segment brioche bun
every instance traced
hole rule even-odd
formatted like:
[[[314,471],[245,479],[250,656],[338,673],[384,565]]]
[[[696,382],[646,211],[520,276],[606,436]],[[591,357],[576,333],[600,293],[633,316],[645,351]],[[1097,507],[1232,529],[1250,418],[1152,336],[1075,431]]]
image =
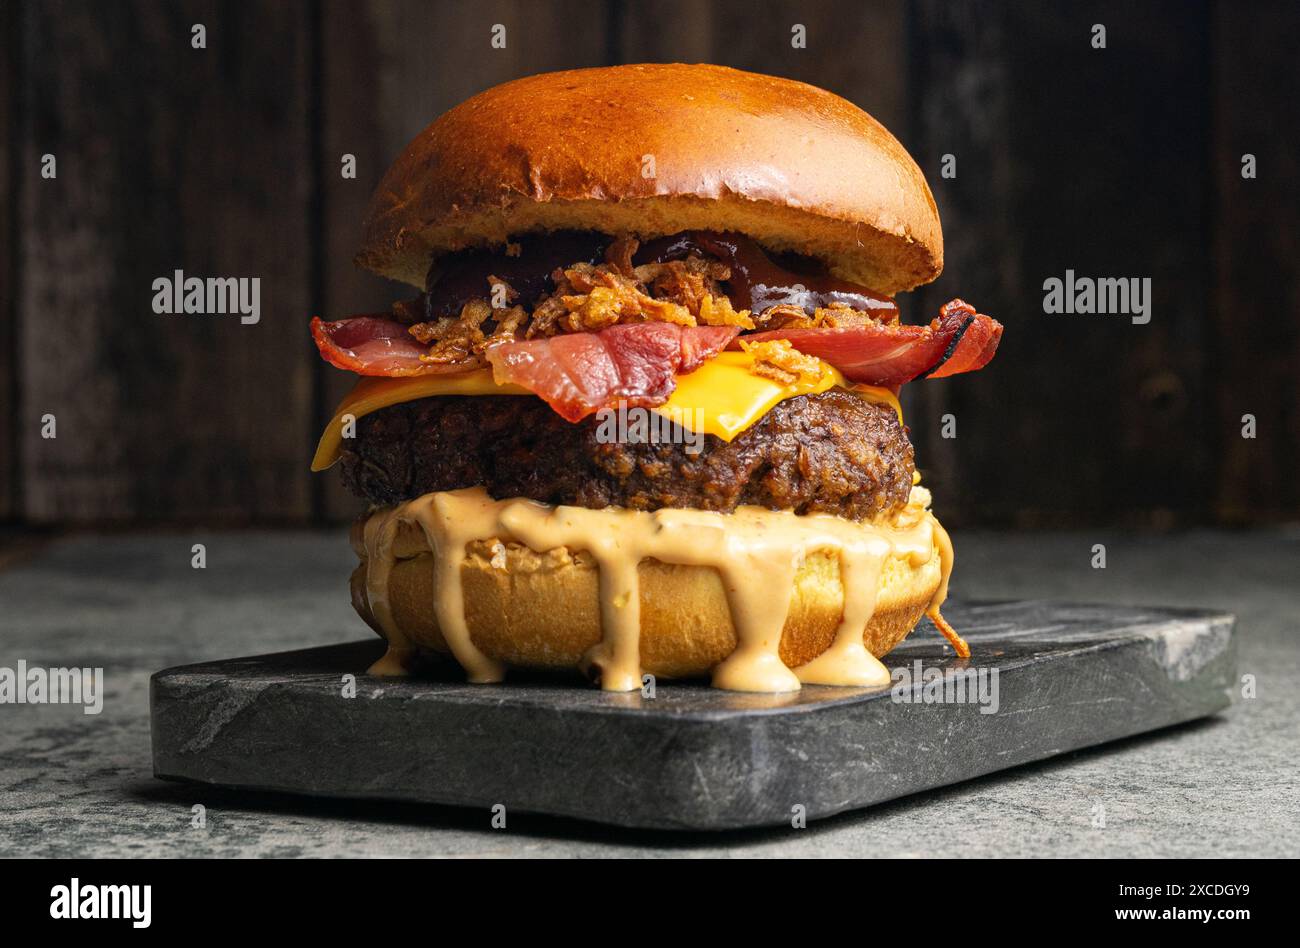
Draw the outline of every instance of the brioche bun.
[[[540,553],[516,543],[487,540],[469,544],[461,568],[467,622],[474,645],[487,656],[511,666],[546,669],[576,669],[586,652],[601,640],[598,567],[589,553],[562,547]],[[640,648],[642,670],[666,678],[704,677],[736,648],[737,640],[723,584],[717,572],[709,567],[673,565],[648,558],[639,565],[641,623]],[[797,572],[780,648],[780,659],[791,669],[807,663],[830,647],[841,618],[844,597],[838,557],[824,551],[808,556]],[[396,626],[410,644],[426,652],[449,653],[434,613],[434,561],[422,531],[415,524],[403,523],[396,538],[387,594]],[[864,633],[864,646],[876,657],[884,656],[908,635],[925,611],[941,582],[941,560],[937,550],[924,565],[913,566],[906,557],[889,557],[882,566],[876,609]],[[356,611],[378,634],[384,634],[371,611],[366,586],[368,564],[360,538],[365,518],[353,530],[353,546],[363,559],[351,577],[352,599]]]
[[[503,244],[511,235],[573,228],[649,238],[695,229],[742,232],[773,250],[804,253],[825,259],[834,275],[889,295],[932,281],[943,268],[943,246],[936,204],[919,168],[895,138],[867,113],[832,93],[799,82],[710,65],[656,64],[575,70],[531,76],[491,88],[445,113],[413,140],[384,177],[370,204],[358,264],[379,274],[423,288],[432,258],[460,249]]]

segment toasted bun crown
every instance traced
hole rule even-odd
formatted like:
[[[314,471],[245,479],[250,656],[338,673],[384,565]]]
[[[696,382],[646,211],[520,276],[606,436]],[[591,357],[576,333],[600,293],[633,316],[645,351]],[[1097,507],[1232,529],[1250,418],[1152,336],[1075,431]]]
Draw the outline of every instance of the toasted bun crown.
[[[422,287],[431,259],[449,251],[504,243],[510,236],[533,231],[580,229],[654,237],[694,229],[742,231],[772,249],[795,251],[824,258],[835,275],[890,295],[932,280],[942,270],[942,240],[936,204],[920,170],[896,139],[869,115],[837,95],[799,82],[709,65],[661,64],[588,69],[536,75],[491,88],[444,114],[414,139],[385,176],[371,202],[358,263],[382,275]]]

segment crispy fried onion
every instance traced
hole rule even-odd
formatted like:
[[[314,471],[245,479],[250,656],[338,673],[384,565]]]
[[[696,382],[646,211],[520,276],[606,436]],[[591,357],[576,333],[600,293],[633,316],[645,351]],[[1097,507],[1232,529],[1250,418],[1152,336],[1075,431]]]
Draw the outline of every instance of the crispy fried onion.
[[[620,323],[663,322],[684,326],[734,326],[751,330],[756,328],[748,310],[737,311],[718,285],[730,278],[729,266],[693,254],[682,260],[633,266],[632,260],[639,241],[625,236],[614,241],[605,252],[605,263],[593,265],[583,262],[553,271],[555,291],[538,302],[530,315],[521,305],[494,309],[487,297],[467,303],[458,315],[410,325],[409,334],[431,349],[421,360],[432,363],[483,363],[486,348],[498,343],[584,331],[597,331]],[[513,304],[519,294],[505,281],[493,276],[488,278],[490,297]]]
[[[741,338],[739,342],[741,349],[754,357],[754,362],[750,370],[753,374],[774,380],[786,386],[799,381],[814,383],[821,379],[825,367],[820,359],[800,353],[786,340],[772,340],[752,343]]]
[[[875,316],[853,309],[846,304],[836,302],[827,307],[817,308],[812,317],[808,316],[801,306],[786,304],[774,306],[755,317],[754,321],[760,330],[806,329],[819,328],[843,328],[864,325],[870,322],[881,322]],[[890,324],[898,322],[896,313]]]
[[[430,346],[429,352],[419,358],[423,362],[437,364],[456,363],[481,364],[488,345],[500,342],[514,341],[529,317],[521,305],[495,311],[486,298],[466,303],[458,317],[448,317],[431,322],[416,323],[407,330],[417,341]]]
[[[970,658],[971,652],[969,645],[941,615],[938,607],[932,606],[927,610],[926,614],[937,629],[953,647],[958,657],[964,659]]]

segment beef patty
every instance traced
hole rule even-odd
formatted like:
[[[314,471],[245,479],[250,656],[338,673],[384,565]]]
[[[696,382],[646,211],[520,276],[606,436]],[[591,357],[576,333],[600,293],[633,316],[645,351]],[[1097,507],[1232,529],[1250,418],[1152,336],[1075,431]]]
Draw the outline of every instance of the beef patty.
[[[731,443],[710,435],[703,438],[703,450],[693,455],[680,443],[602,443],[594,416],[574,425],[564,420],[540,399],[518,396],[437,396],[392,406],[361,418],[341,457],[344,482],[353,493],[377,505],[390,505],[428,493],[482,485],[494,498],[525,497],[548,503],[597,508],[616,506],[642,510],[682,507],[728,512],[745,503],[800,513],[824,512],[860,521],[904,506],[911,490],[914,466],[912,446],[893,409],[840,390],[785,399]]]

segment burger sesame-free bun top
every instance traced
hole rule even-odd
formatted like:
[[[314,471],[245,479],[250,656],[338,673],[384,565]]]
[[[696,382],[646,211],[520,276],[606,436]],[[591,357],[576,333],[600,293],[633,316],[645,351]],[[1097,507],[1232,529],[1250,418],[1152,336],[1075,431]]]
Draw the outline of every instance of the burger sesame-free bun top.
[[[422,287],[432,258],[463,248],[498,245],[521,233],[567,229],[656,237],[693,229],[743,232],[773,250],[798,252],[824,258],[834,275],[888,295],[931,281],[943,270],[942,236],[935,202],[919,168],[895,138],[867,113],[832,93],[799,82],[711,65],[657,64],[587,69],[542,74],[495,86],[443,114],[412,141],[384,177],[370,204],[358,263],[376,273]]]

